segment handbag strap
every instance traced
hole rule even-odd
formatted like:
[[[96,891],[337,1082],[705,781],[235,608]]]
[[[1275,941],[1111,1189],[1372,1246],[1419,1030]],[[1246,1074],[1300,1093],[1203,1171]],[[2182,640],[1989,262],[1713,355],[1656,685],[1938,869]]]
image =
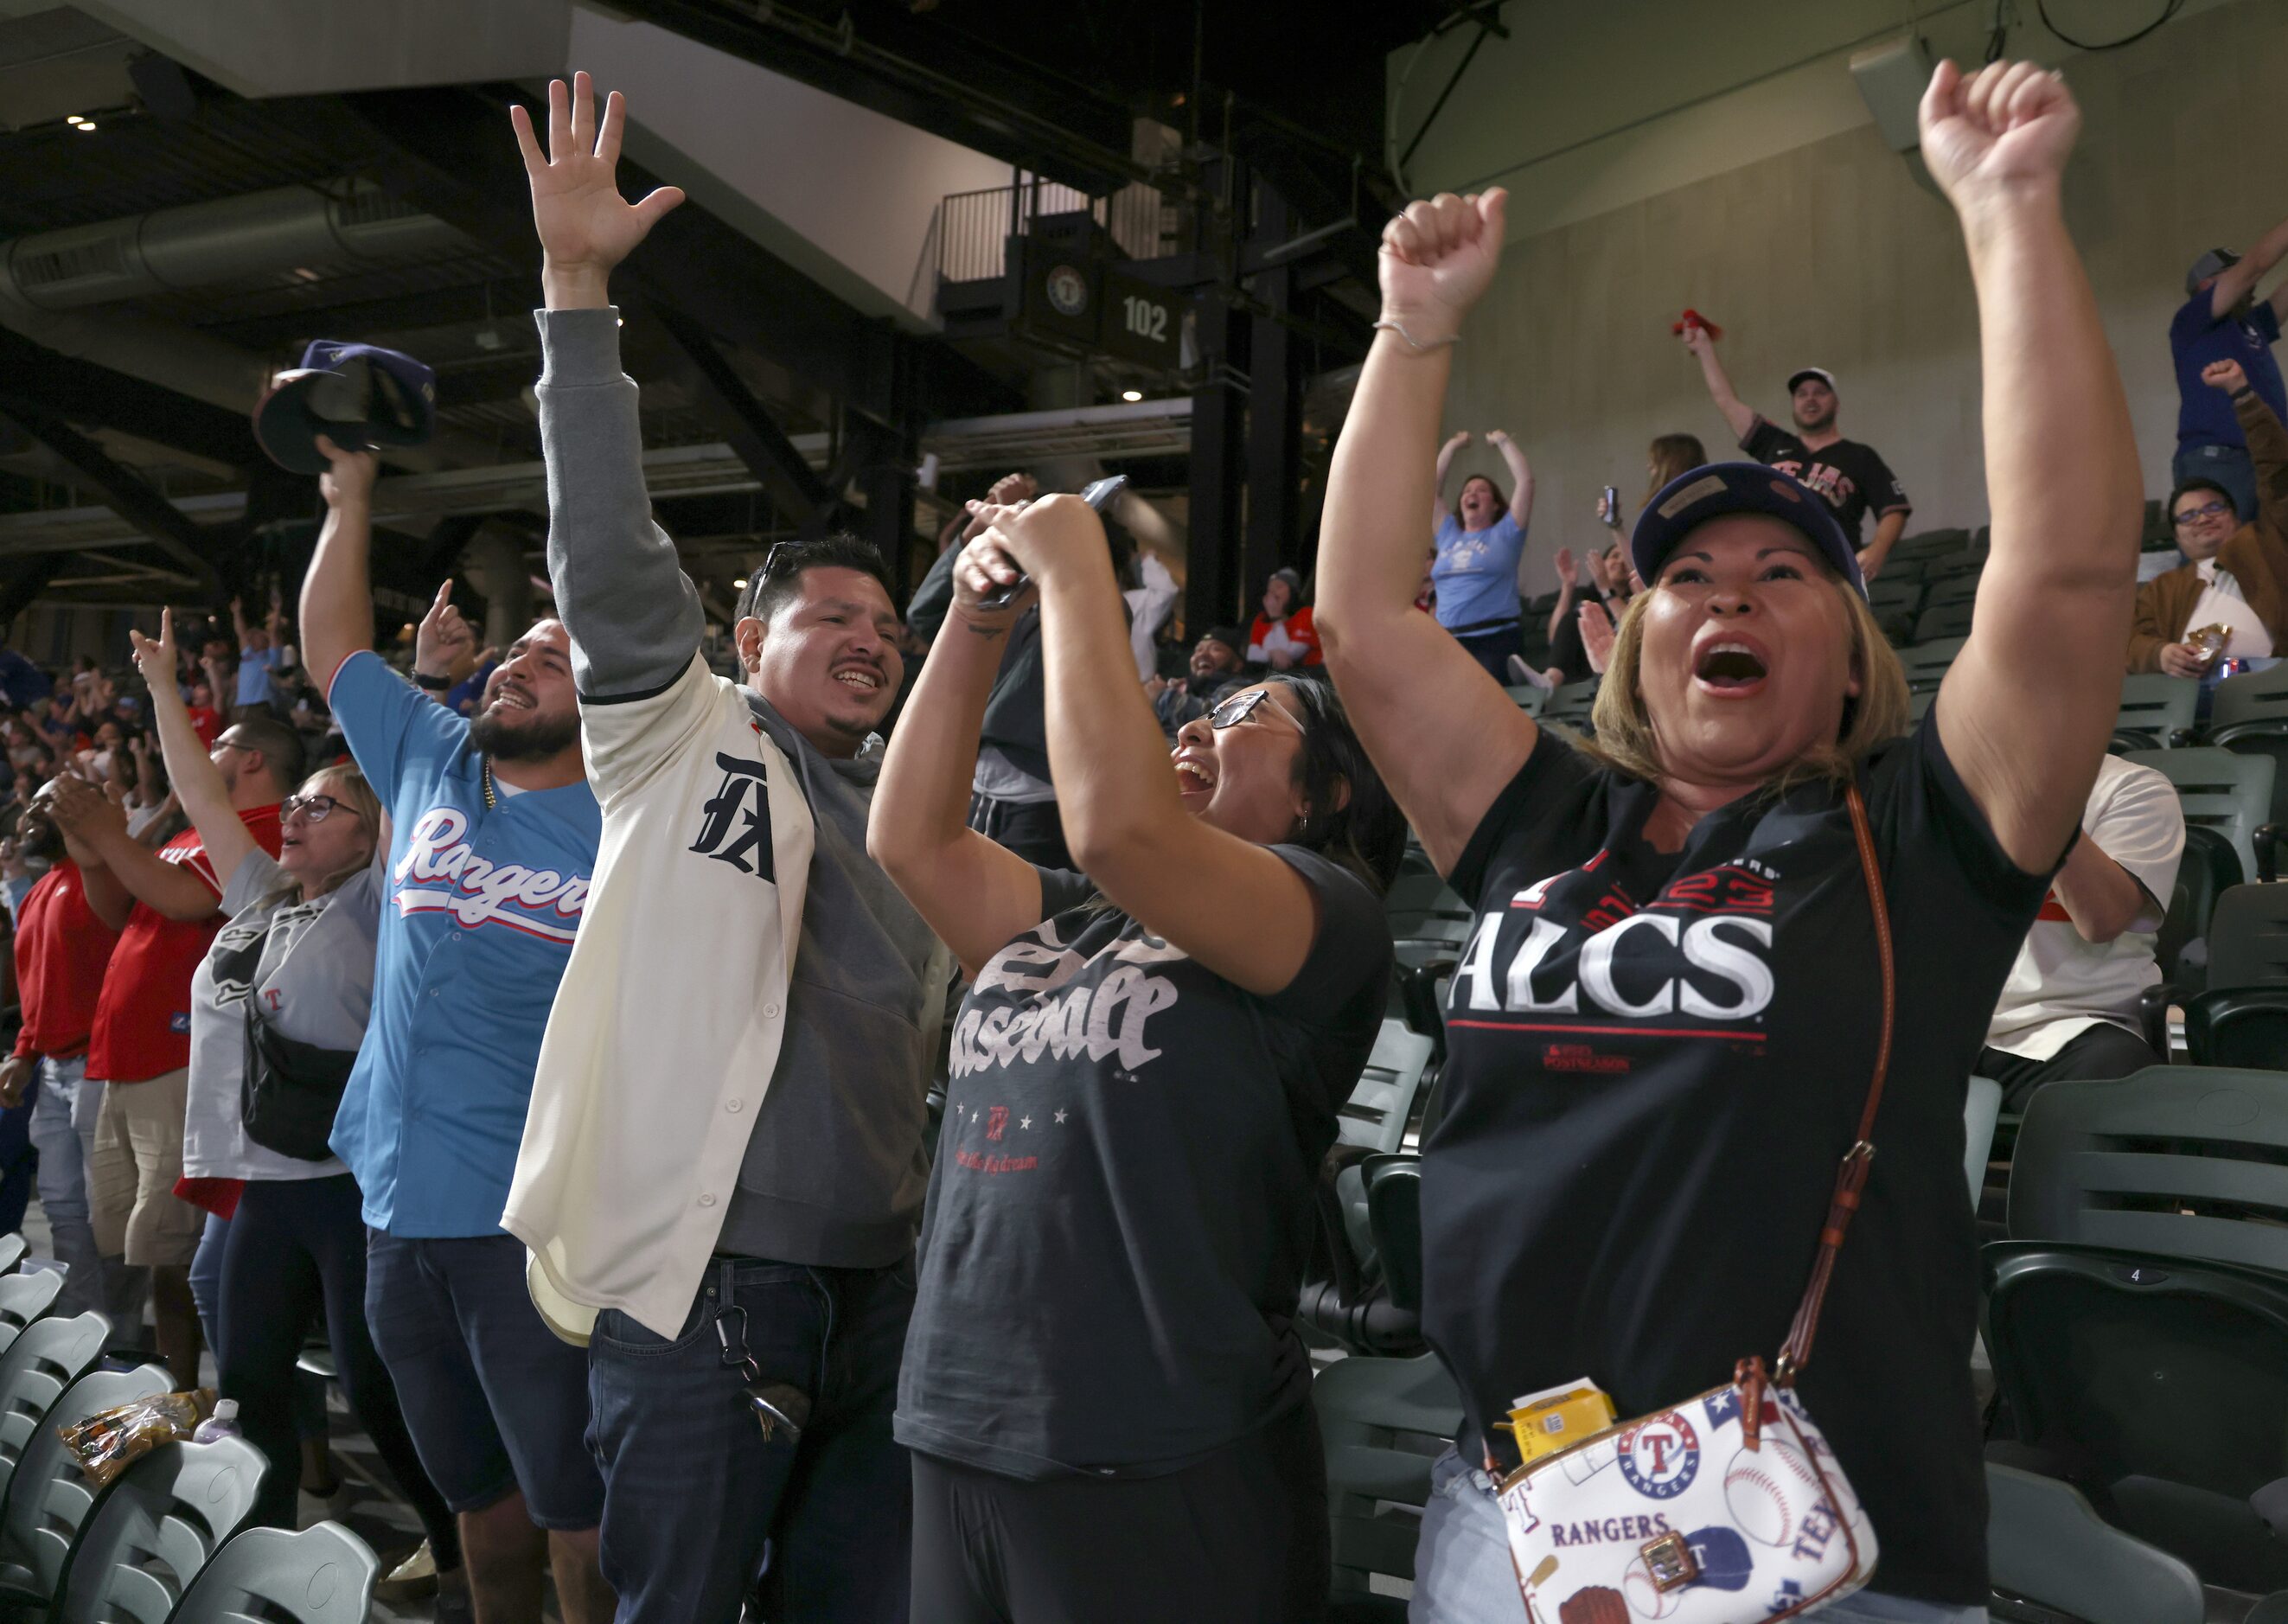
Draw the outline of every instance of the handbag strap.
[[[1843,1157],[1809,1280],[1773,1375],[1777,1385],[1788,1387],[1808,1362],[1826,1293],[1849,1224],[1859,1206],[1875,1151],[1872,1136],[1888,1071],[1893,1044],[1895,992],[1892,938],[1882,879],[1863,798],[1855,779],[1847,791],[1847,800],[1876,930],[1881,983],[1881,1014],[1879,1040],[1872,1076],[1854,1142]]]

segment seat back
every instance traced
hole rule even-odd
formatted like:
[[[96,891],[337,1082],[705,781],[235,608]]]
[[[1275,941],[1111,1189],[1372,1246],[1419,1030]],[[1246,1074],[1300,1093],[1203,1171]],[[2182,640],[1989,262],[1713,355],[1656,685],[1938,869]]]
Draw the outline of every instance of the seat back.
[[[1595,678],[1562,684],[1548,695],[1539,713],[1540,719],[1564,723],[1580,730],[1587,726],[1599,683]]]
[[[1977,592],[1979,575],[1974,569],[1954,571],[1942,574],[1934,571],[1925,601],[1927,607],[1934,608],[1968,604],[1974,601]]]
[[[2189,825],[2170,904],[2157,940],[2156,957],[2165,980],[2191,986],[2205,983],[2207,960],[2206,937],[2218,900],[2227,890],[2242,883],[2244,877],[2237,852],[2227,835],[2207,826]],[[2197,963],[2187,961],[2184,949],[2195,941],[2201,943]]]
[[[2288,884],[2236,884],[2220,896],[2209,922],[2208,985],[2220,988],[2288,984]],[[2284,1052],[2272,1064],[2288,1066],[2288,1052]]]
[[[1412,1578],[1420,1524],[1418,1510],[1428,1501],[1432,1464],[1460,1429],[1462,1416],[1459,1390],[1435,1354],[1425,1353],[1409,1359],[1352,1356],[1326,1365],[1315,1377],[1312,1392],[1325,1449],[1337,1595],[1365,1592],[1370,1573]]]
[[[2213,988],[2184,1003],[2186,1047],[2190,1062],[2196,1066],[2262,1067],[2288,1063],[2288,983],[2268,986]]]
[[[2212,733],[2252,722],[2276,722],[2288,724],[2288,663],[2267,670],[2232,677],[2218,684],[2213,695],[2210,724]]]
[[[2086,1624],[2203,1624],[2206,1604],[2199,1576],[2182,1561],[2108,1525],[2070,1484],[1990,1462],[1985,1469],[1990,1503],[1988,1536],[1990,1582],[2006,1596],[2057,1610]]]
[[[2003,1095],[2001,1085],[1996,1079],[1974,1076],[1968,1079],[1965,1109],[1965,1169],[1971,1202],[1975,1208],[1982,1195]]]
[[[1395,1307],[1419,1314],[1423,1270],[1420,1206],[1420,1158],[1416,1155],[1394,1154],[1372,1157],[1362,1166],[1370,1230],[1389,1299]]]
[[[1991,1246],[1985,1251],[1987,1349],[2022,1445],[2096,1499],[2112,1524],[2188,1561],[2208,1582],[2262,1592],[2288,1584],[2288,1549],[2273,1538],[2249,1501],[2288,1472],[2288,1280],[2264,1271],[2163,1259],[2122,1250],[2028,1242]]]
[[[2245,876],[2260,873],[2252,839],[2254,831],[2266,822],[2272,796],[2274,765],[2268,757],[2240,754],[2214,746],[2169,750],[2143,750],[2128,752],[2125,759],[2158,769],[2176,785],[2187,824],[2214,828],[2232,841]]]
[[[1917,621],[1914,631],[1914,644],[1922,645],[1937,640],[1967,636],[1971,625],[1973,604],[1967,601],[1940,604],[1925,609]]]
[[[2176,730],[2193,727],[2201,687],[2197,680],[2155,673],[2137,673],[2125,676],[2115,726],[2116,738],[2133,739],[2137,748],[2169,748]]]
[[[2006,1223],[2011,1238],[2112,1248],[2159,1259],[2198,1259],[2288,1272],[2288,1071],[2160,1066],[2123,1079],[2051,1082],[2034,1093],[2014,1144]]]
[[[1527,715],[1538,717],[1542,712],[1551,690],[1534,684],[1528,683],[1505,687],[1505,691]]]
[[[72,1319],[45,1318],[30,1324],[0,1355],[0,1498],[5,1498],[17,1464],[43,1421],[66,1389],[93,1366],[112,1331],[107,1318],[91,1310]]]
[[[44,1316],[52,1305],[64,1286],[64,1276],[52,1270],[43,1270],[0,1276],[0,1351],[14,1341],[27,1325]]]
[[[0,1276],[15,1270],[28,1253],[28,1241],[20,1232],[12,1231],[0,1236]]]
[[[1343,1142],[1384,1152],[1399,1149],[1430,1058],[1431,1040],[1410,1030],[1402,1019],[1384,1019],[1369,1059],[1349,1098],[1339,1111],[1339,1138]]]
[[[364,1624],[379,1565],[376,1554],[358,1536],[339,1524],[325,1521],[297,1533],[273,1528],[250,1528],[234,1537],[198,1575],[174,1616],[175,1624],[242,1624],[256,1619],[276,1624]]]
[[[1967,638],[1953,636],[1914,644],[1897,651],[1911,689],[1919,691],[1937,687]]]
[[[96,1493],[63,1441],[61,1430],[104,1410],[171,1390],[171,1376],[163,1367],[147,1364],[129,1372],[91,1371],[65,1390],[27,1445],[0,1511],[0,1582],[46,1597],[53,1595],[69,1549],[93,1502]]]
[[[135,1461],[100,1493],[65,1563],[51,1624],[166,1624],[191,1584],[251,1511],[266,1461],[243,1437],[226,1437],[206,1444],[166,1444]]]

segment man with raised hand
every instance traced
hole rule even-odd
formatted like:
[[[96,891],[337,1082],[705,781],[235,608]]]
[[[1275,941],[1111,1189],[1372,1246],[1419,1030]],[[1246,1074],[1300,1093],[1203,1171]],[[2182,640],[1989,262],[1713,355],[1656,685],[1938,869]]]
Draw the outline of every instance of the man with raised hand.
[[[598,122],[588,76],[550,89],[550,152],[544,155],[523,108],[512,109],[544,255],[541,424],[550,484],[550,573],[570,636],[584,736],[606,822],[595,894],[552,1020],[506,1222],[534,1250],[533,1294],[566,1336],[588,1340],[595,1445],[605,1472],[602,1569],[621,1596],[620,1624],[733,1624],[760,1575],[763,1615],[779,1624],[906,1620],[911,1467],[890,1431],[897,1373],[914,1294],[913,1253],[927,1168],[921,1139],[948,959],[865,849],[866,822],[883,750],[876,733],[901,684],[896,617],[878,554],[848,536],[781,545],[754,573],[734,631],[743,684],[711,675],[698,653],[704,617],[671,540],[649,518],[635,385],[622,370],[607,276],[681,195],[667,187],[631,206],[613,180],[624,114],[616,92]]]
[[[473,720],[449,712],[397,677],[371,649],[375,617],[369,575],[373,454],[343,452],[321,441],[332,466],[321,483],[330,511],[302,588],[301,619],[309,667],[393,827],[369,1026],[337,1118],[330,1145],[355,1174],[370,1235],[366,1312],[425,1468],[457,1517],[479,1624],[537,1624],[549,1567],[566,1624],[602,1624],[614,1609],[596,1562],[602,1485],[584,1436],[589,1422],[584,1359],[550,1333],[524,1289],[524,1248],[500,1226],[548,1010],[562,975],[594,867],[601,817],[584,776],[566,630],[542,619],[509,649]],[[416,673],[439,674],[440,597],[417,639]]]
[[[2266,232],[2245,255],[2220,248],[2206,251],[2189,270],[2186,280],[2187,302],[2173,315],[2168,337],[2181,397],[2177,446],[2173,461],[2173,479],[2179,487],[2205,481],[2228,492],[2240,521],[2257,518],[2259,482],[2250,444],[2233,403],[2221,401],[2208,374],[2218,362],[2234,362],[2244,370],[2249,386],[2276,418],[2288,418],[2288,389],[2273,350],[2288,314],[2288,280],[2280,281],[2262,299],[2256,296],[2257,286],[2288,254],[2288,219]]]
[[[1699,362],[1710,395],[1748,457],[1777,468],[1807,486],[1827,504],[1855,549],[1863,578],[1874,579],[1903,531],[1912,507],[1899,481],[1873,447],[1843,437],[1837,424],[1839,402],[1833,375],[1820,366],[1799,368],[1788,379],[1793,431],[1774,425],[1738,396],[1716,351],[1714,339],[1704,324],[1687,322],[1681,340]],[[1861,545],[1862,520],[1871,511],[1877,521],[1873,539]]]

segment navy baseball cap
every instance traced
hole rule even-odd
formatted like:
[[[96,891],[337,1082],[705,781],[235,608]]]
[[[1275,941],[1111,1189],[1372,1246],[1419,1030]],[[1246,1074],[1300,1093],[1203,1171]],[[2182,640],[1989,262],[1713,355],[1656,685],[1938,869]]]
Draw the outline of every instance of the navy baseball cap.
[[[1832,374],[1825,369],[1815,366],[1799,369],[1789,377],[1787,387],[1791,396],[1804,379],[1815,378],[1823,382],[1832,393],[1836,390],[1835,379]]]
[[[2187,273],[2186,291],[2189,297],[2199,291],[2201,283],[2221,274],[2225,270],[2239,263],[2241,256],[2228,249],[2215,248],[2203,254]]]
[[[320,339],[308,346],[299,368],[278,373],[253,412],[254,432],[265,452],[279,466],[299,474],[322,474],[330,464],[314,442],[322,434],[345,450],[368,450],[418,446],[429,441],[435,429],[434,373],[428,366],[402,353],[362,344]]]
[[[1652,583],[1663,561],[1690,530],[1709,520],[1734,513],[1762,513],[1780,520],[1800,531],[1863,598],[1867,590],[1854,547],[1824,501],[1803,484],[1777,469],[1757,462],[1712,464],[1689,471],[1664,487],[1642,510],[1630,539],[1630,555],[1640,577]]]

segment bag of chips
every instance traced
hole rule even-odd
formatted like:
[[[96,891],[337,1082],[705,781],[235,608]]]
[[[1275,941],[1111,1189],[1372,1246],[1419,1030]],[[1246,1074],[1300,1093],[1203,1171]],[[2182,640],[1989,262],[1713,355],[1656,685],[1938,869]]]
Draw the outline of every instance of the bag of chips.
[[[162,1445],[190,1440],[198,1424],[212,1413],[217,1397],[212,1389],[155,1395],[99,1412],[79,1422],[60,1428],[60,1435],[86,1477],[98,1488],[109,1485],[131,1462]]]

